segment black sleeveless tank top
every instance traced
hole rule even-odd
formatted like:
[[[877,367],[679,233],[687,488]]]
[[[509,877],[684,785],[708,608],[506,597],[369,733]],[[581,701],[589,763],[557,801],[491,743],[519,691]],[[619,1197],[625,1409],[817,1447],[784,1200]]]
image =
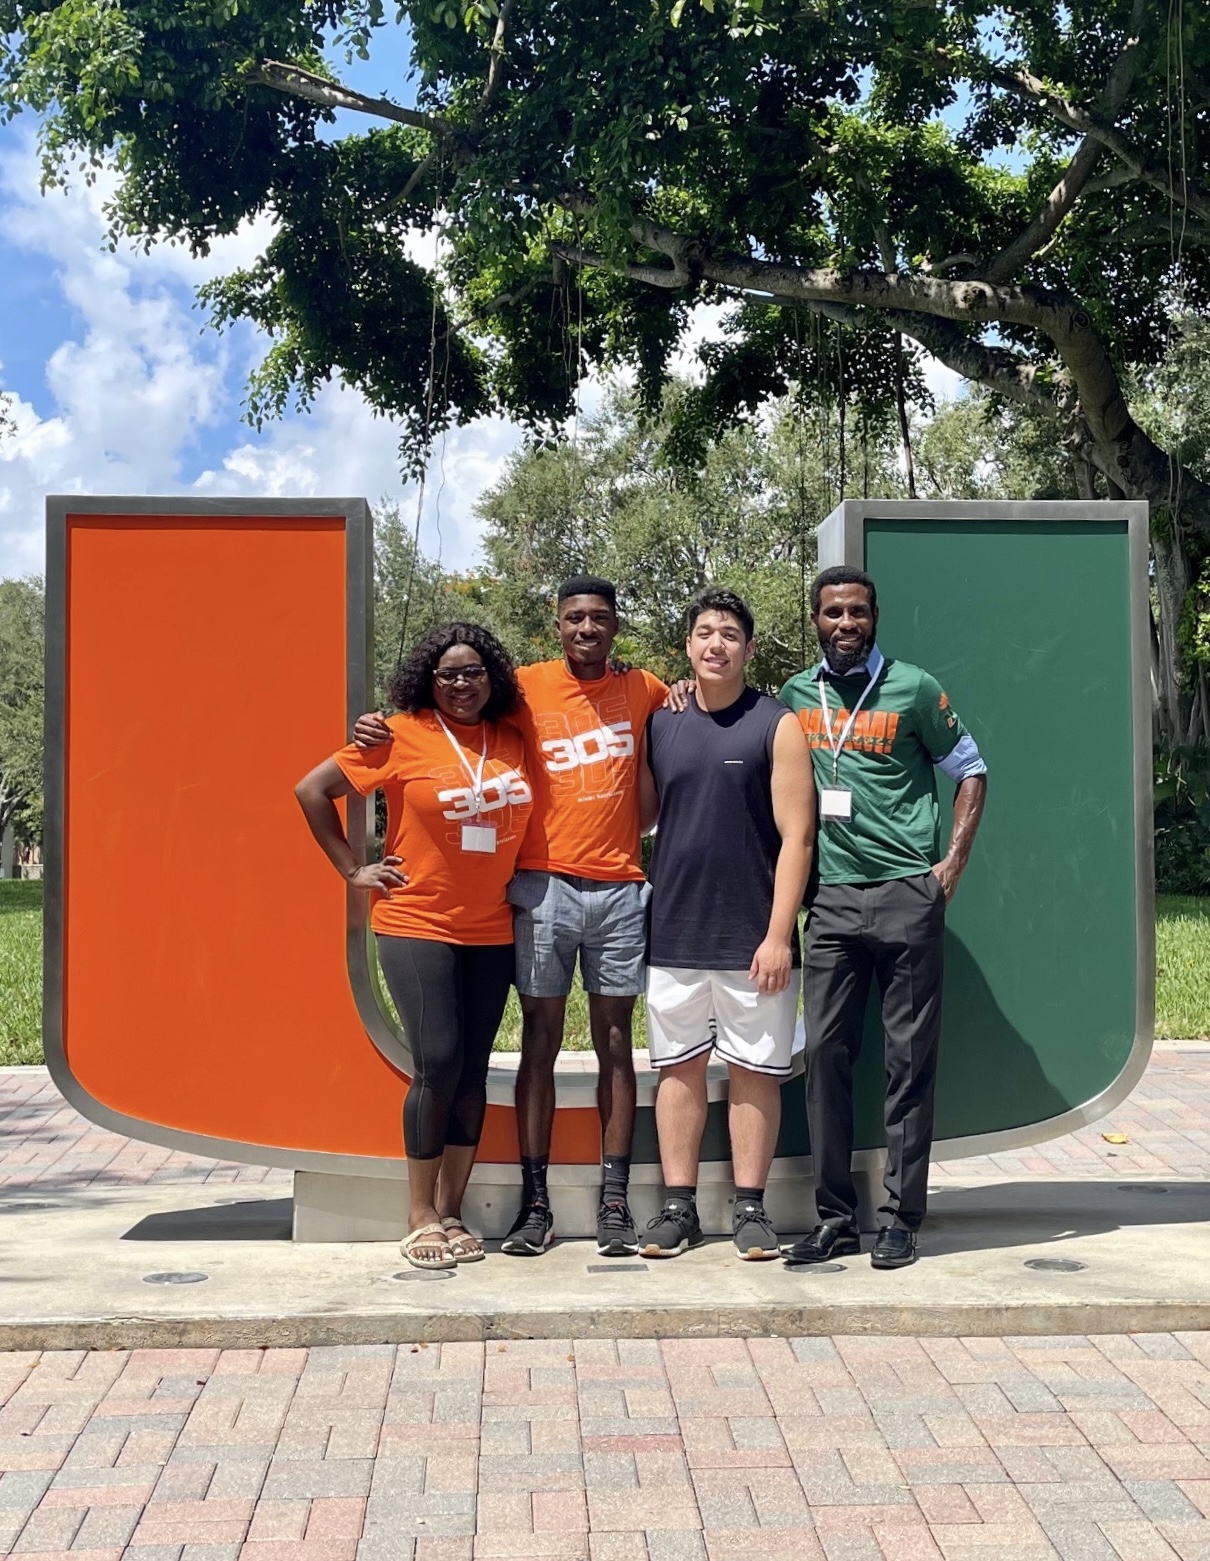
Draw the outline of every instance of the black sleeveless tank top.
[[[735,703],[721,711],[705,712],[692,700],[683,715],[659,709],[648,723],[648,757],[661,801],[651,867],[649,963],[658,967],[746,971],[767,932],[781,838],[774,819],[771,792],[773,738],[777,725],[789,712],[776,700],[747,687]],[[798,938],[794,934],[794,964],[799,965]]]

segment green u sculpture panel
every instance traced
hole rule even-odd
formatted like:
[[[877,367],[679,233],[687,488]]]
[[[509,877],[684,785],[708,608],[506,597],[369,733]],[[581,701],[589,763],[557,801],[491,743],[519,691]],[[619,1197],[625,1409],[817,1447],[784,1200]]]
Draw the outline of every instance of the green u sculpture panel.
[[[954,1158],[1043,1141],[1098,1119],[1129,1092],[1147,1064],[1155,1021],[1147,506],[1131,502],[1000,502],[850,501],[843,502],[819,528],[819,566],[851,563],[870,571],[879,589],[879,644],[886,655],[922,665],[939,679],[977,741],[990,769],[988,803],[971,862],[947,917],[946,978],[934,1158]],[[871,999],[855,1090],[857,1158],[872,1172],[884,1145],[882,1034],[876,992]],[[785,1084],[777,1174],[786,1175],[810,1153],[801,1077]],[[728,1156],[723,1103],[712,1104],[705,1152],[720,1161]],[[938,772],[942,843],[948,838],[952,784]]]
[[[1042,1140],[1099,1117],[1134,1086],[1151,1050],[1154,1008],[1154,905],[1152,853],[1151,738],[1146,505],[1108,502],[994,504],[846,501],[820,531],[820,566],[847,561],[868,569],[878,585],[883,652],[925,666],[939,679],[978,743],[990,770],[988,803],[971,862],[947,917],[945,1001],[936,1115],[937,1158]],[[860,1070],[857,1143],[869,1149],[881,1145],[881,1031],[872,1001]],[[952,785],[939,774],[945,841]]]

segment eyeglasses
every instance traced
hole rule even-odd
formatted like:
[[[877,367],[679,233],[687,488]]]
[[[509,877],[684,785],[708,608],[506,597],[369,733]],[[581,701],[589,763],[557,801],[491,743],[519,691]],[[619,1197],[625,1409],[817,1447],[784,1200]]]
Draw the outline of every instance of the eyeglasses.
[[[465,667],[436,669],[432,676],[436,683],[444,687],[452,687],[461,680],[474,685],[488,677],[488,669],[480,664]]]

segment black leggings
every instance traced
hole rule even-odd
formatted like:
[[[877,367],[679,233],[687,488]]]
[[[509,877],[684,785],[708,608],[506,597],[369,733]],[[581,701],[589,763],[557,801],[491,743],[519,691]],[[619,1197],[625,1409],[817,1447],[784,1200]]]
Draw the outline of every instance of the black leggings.
[[[403,1117],[405,1151],[409,1160],[439,1158],[446,1146],[475,1146],[480,1139],[486,1107],[486,1075],[491,1049],[502,1016],[515,969],[513,945],[466,946],[387,935],[376,936],[380,964],[413,1054],[415,1070],[405,1101]]]

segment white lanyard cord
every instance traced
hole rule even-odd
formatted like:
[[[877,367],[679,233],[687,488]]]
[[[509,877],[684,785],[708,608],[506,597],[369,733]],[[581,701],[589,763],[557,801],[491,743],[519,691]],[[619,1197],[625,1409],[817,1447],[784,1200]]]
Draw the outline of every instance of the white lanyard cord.
[[[860,697],[849,714],[848,718],[838,738],[834,736],[831,713],[828,705],[825,675],[821,670],[819,678],[820,698],[827,738],[833,757],[833,783],[837,785],[839,776],[839,757],[852,732],[858,715],[877,680],[878,673],[872,675]]]
[[[439,712],[434,711],[436,718],[444,731],[461,765],[471,782],[477,812],[483,812],[483,782],[487,753],[487,725],[484,721],[482,728],[482,748],[478,764],[477,771],[472,769],[461,746]]]

